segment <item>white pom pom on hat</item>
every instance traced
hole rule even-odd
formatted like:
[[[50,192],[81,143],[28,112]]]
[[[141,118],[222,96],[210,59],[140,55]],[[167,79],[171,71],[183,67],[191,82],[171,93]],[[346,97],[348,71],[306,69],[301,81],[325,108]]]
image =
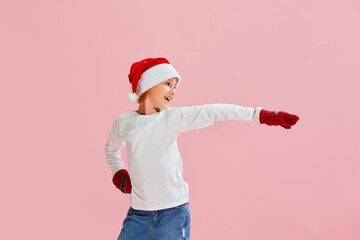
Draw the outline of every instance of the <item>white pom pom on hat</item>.
[[[131,91],[128,95],[129,100],[132,101],[137,101],[138,96],[134,93],[132,92]]]
[[[178,78],[177,87],[181,80],[180,74],[176,70],[170,63],[166,58],[158,57],[160,58],[147,58],[132,64],[128,76],[130,84],[130,92],[128,95],[129,100],[138,102],[140,95],[149,89],[160,83],[164,81],[175,77]]]

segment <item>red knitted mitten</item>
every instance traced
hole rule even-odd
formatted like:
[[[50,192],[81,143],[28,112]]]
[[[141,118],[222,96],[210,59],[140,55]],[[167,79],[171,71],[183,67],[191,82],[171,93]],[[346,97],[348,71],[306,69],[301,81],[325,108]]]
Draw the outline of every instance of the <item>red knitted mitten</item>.
[[[131,180],[129,176],[128,171],[125,169],[121,169],[115,173],[112,180],[114,185],[124,193],[126,193],[130,194],[132,189]]]
[[[294,126],[299,119],[300,118],[296,115],[281,111],[268,111],[264,109],[261,109],[259,119],[261,124],[266,124],[270,126],[277,126],[279,125],[283,127],[283,128],[290,129],[293,124]]]

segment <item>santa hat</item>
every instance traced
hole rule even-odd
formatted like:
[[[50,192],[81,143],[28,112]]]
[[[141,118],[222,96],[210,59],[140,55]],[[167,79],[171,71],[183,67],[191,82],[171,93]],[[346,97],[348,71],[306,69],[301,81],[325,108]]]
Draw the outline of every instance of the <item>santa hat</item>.
[[[147,58],[140,61],[136,62],[131,65],[130,73],[128,74],[130,85],[130,92],[128,96],[129,100],[138,102],[140,95],[149,89],[164,81],[175,77],[178,78],[177,87],[180,82],[181,78],[179,74],[173,66],[169,62],[166,58]]]

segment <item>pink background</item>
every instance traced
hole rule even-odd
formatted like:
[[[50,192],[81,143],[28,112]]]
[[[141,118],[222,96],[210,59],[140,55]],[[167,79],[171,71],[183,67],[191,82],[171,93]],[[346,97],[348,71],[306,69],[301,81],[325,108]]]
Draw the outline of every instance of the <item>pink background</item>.
[[[127,75],[133,62],[149,57],[166,57],[181,74],[182,80],[172,106],[176,107],[210,103],[229,103],[253,107],[261,106],[266,109],[287,111],[298,115],[301,119],[292,129],[235,121],[219,122],[207,128],[184,133],[178,139],[184,165],[184,178],[190,186],[191,239],[304,240],[360,240],[360,162],[359,152],[360,9],[360,2],[352,0],[325,1],[284,0],[272,1],[129,1],[109,0],[34,1],[0,1],[1,131],[1,224],[0,239],[117,239],[129,206],[129,195],[122,194],[111,182],[111,173],[106,161],[104,147],[113,120],[122,112],[137,110],[138,105],[128,100],[129,85]],[[127,169],[126,152],[123,148],[122,155]]]

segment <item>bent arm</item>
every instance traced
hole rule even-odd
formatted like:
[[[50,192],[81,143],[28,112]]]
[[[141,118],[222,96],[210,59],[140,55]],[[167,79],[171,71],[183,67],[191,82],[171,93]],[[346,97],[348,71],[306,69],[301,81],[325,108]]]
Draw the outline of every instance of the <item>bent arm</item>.
[[[121,158],[121,148],[124,147],[125,143],[125,139],[121,138],[119,135],[119,126],[118,117],[114,122],[109,133],[108,139],[104,147],[106,156],[107,162],[112,172],[113,176],[114,176],[116,172],[120,170],[125,168],[123,162]]]

